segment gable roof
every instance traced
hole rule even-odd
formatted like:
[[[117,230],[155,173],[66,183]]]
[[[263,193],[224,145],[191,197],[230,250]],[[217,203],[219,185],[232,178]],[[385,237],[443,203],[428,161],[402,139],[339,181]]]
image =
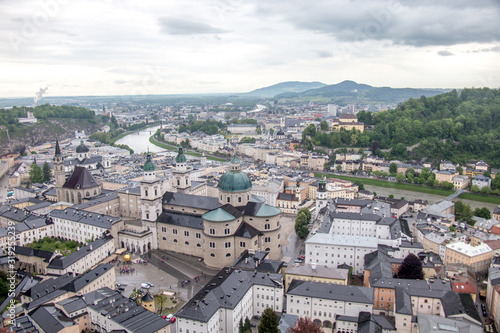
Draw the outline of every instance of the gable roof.
[[[63,188],[78,189],[83,189],[95,187],[99,186],[100,184],[91,174],[85,167],[76,166],[72,174],[66,181],[63,186]]]

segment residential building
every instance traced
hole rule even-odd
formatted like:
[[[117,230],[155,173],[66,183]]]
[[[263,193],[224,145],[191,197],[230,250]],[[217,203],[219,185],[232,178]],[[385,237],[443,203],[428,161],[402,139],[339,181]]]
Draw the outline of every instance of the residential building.
[[[285,292],[287,291],[290,284],[293,280],[309,281],[345,285],[349,285],[349,269],[334,268],[323,265],[318,265],[314,262],[309,265],[291,265],[287,267],[284,275],[285,287]]]
[[[462,242],[457,242],[446,245],[446,252],[444,260],[445,264],[454,264],[458,263],[463,264],[472,268],[476,272],[486,272],[490,265],[492,257],[492,249],[486,244],[482,244],[475,246]]]

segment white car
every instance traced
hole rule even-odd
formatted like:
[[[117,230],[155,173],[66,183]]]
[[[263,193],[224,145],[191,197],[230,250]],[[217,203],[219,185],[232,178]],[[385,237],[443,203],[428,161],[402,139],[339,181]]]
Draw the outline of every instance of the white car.
[[[149,283],[141,283],[141,288],[148,289],[151,287]]]

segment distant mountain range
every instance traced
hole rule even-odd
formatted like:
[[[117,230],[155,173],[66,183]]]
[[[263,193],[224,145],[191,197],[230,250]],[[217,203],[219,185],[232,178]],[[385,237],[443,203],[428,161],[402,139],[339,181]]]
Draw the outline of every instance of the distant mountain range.
[[[319,82],[300,82],[296,81],[279,83],[275,85],[254,90],[245,94],[245,96],[266,97],[297,99],[305,98],[310,100],[315,98],[322,99],[329,98],[333,100],[337,99],[358,100],[362,100],[376,102],[396,102],[406,100],[410,98],[418,98],[423,95],[428,97],[440,94],[449,91],[449,89],[426,89],[404,88],[375,87],[365,84],[360,84],[353,81],[346,80],[337,84],[329,85]]]
[[[302,93],[302,92],[319,88],[326,86],[326,84],[319,82],[309,82],[291,81],[286,82],[282,82],[268,87],[260,88],[244,94],[245,96],[266,97],[273,97],[280,94],[285,93]]]

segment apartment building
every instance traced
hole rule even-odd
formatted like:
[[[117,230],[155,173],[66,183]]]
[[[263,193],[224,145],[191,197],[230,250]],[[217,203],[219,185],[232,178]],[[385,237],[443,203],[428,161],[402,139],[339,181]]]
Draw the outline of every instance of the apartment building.
[[[445,264],[454,264],[458,263],[463,264],[472,268],[476,272],[486,272],[490,265],[492,257],[492,249],[488,245],[483,243],[477,246],[473,246],[464,242],[457,242],[446,245],[446,251],[444,261]]]
[[[372,312],[374,296],[374,290],[371,288],[359,287],[308,281],[293,280],[290,285],[287,292],[287,313],[296,315],[300,317],[309,317],[318,325],[326,329],[332,328],[338,315],[349,316],[359,316],[359,312]]]

